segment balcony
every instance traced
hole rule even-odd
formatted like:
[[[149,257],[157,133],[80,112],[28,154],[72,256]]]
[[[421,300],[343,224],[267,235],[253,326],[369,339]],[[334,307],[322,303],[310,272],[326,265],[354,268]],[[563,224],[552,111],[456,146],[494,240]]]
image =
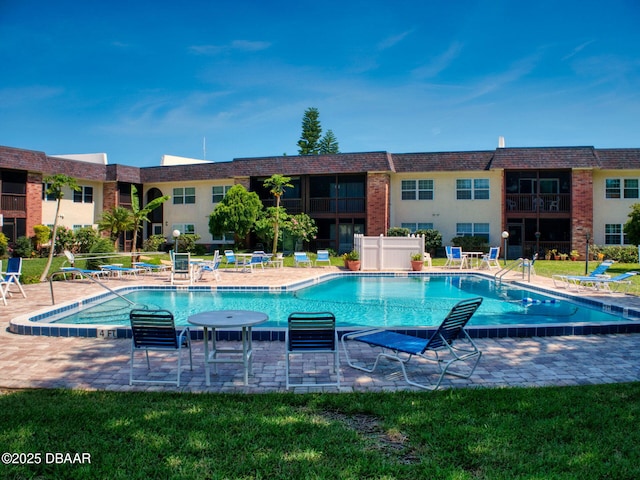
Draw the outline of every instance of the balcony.
[[[343,213],[361,214],[365,212],[365,206],[366,202],[364,197],[355,197],[341,198],[330,197],[326,198],[310,198],[310,214]]]
[[[519,213],[545,212],[552,213],[569,213],[571,205],[571,194],[507,194],[505,202],[506,206],[508,212]]]
[[[26,212],[26,195],[22,194],[2,194],[0,198],[0,209],[3,211],[17,211]]]

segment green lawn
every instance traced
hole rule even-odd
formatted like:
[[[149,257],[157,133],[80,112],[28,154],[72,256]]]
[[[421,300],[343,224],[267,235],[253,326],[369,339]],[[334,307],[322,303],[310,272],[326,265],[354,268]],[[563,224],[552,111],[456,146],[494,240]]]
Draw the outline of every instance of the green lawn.
[[[435,478],[458,479],[561,479],[640,478],[640,428],[640,383],[590,386],[519,389],[460,389],[430,392],[311,394],[236,394],[134,393],[34,390],[0,393],[0,453],[4,453],[0,477],[10,479],[36,478],[131,479],[165,478],[186,479],[298,479],[418,479]],[[584,274],[584,262],[537,261],[537,274],[549,276],[554,273]],[[45,259],[25,260],[24,275],[38,277]],[[612,274],[639,268],[635,265],[617,264],[609,270]],[[90,458],[91,463],[60,464],[55,461],[75,458],[79,460]],[[444,259],[435,259],[435,265],[443,265]]]
[[[289,394],[212,394],[88,392],[45,390],[21,391],[0,395],[0,443],[3,452],[41,453],[39,465],[0,465],[2,479],[37,478],[140,479],[159,478],[310,479],[433,479],[597,478],[630,479],[640,478],[640,428],[640,383],[576,387],[519,389],[462,389],[427,393]],[[91,464],[46,464],[47,452],[90,454]]]

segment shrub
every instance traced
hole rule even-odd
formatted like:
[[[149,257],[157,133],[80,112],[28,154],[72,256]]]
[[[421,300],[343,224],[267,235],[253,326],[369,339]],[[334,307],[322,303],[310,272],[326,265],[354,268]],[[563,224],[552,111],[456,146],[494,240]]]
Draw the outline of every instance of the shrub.
[[[101,253],[115,253],[115,248],[113,242],[109,238],[105,238],[101,237],[96,240],[92,246],[89,253],[93,254],[97,256]],[[96,259],[91,259],[87,260],[86,264],[86,268],[92,270],[99,270],[101,265],[109,264],[110,260],[107,258],[98,258]]]
[[[433,229],[428,229],[424,230],[417,230],[415,235],[423,235],[425,239],[425,251],[430,252],[435,252],[438,248],[442,247],[442,237],[441,233],[437,230]]]
[[[187,252],[194,253],[196,246],[196,242],[201,238],[200,235],[194,234],[183,234],[178,237],[177,244],[178,242],[177,251],[182,252]]]
[[[50,240],[51,234],[51,230],[48,226],[40,224],[33,227],[35,240],[38,251],[42,250],[42,245],[46,243]]]
[[[1,232],[0,233],[0,256],[6,256],[6,255],[8,251],[8,240],[6,236]]]
[[[33,244],[31,239],[25,236],[17,237],[15,244],[13,248],[13,255],[17,257],[29,258],[33,256],[34,251]]]
[[[167,244],[166,238],[162,235],[152,235],[143,242],[143,251],[148,252],[153,252],[164,251]]]
[[[600,253],[604,254],[604,258],[613,260],[617,262],[626,263],[638,263],[638,249],[634,246],[599,246],[590,250],[591,255],[596,255]]]
[[[402,227],[392,227],[387,230],[387,232],[386,236],[393,237],[404,237],[409,236],[411,232],[410,229]]]
[[[474,236],[465,236],[461,237],[456,237],[452,239],[452,245],[462,247],[462,250],[467,251],[488,251],[488,243],[484,237]]]
[[[88,253],[91,249],[94,244],[100,237],[97,231],[90,227],[85,227],[80,229],[75,232],[75,244],[77,248],[77,253]]]

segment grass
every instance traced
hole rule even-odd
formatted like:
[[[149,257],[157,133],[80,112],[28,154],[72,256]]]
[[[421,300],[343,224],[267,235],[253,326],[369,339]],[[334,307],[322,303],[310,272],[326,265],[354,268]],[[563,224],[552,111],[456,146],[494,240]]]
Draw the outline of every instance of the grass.
[[[0,464],[0,477],[10,479],[34,478],[139,479],[153,478],[314,479],[397,479],[436,478],[459,479],[543,479],[640,478],[640,428],[640,383],[570,387],[494,389],[459,389],[431,392],[311,394],[220,394],[91,392],[59,390],[31,390],[0,393],[0,452],[40,453],[40,464]],[[584,274],[584,262],[542,261],[535,262],[538,274],[548,276],[555,273]],[[91,464],[55,464],[46,453],[90,453]],[[23,266],[24,276],[38,278],[46,259],[28,259]],[[637,265],[614,264],[611,274],[636,269]],[[434,259],[434,265],[443,265],[444,259]],[[335,265],[342,265],[342,258],[334,258]]]
[[[557,388],[452,390],[431,393],[277,394],[251,395],[219,394],[89,392],[53,390],[20,391],[0,395],[0,444],[3,452],[42,452],[43,462],[38,465],[1,465],[2,478],[74,478],[101,479],[194,478],[275,479],[448,478],[452,479],[579,478],[640,478],[640,428],[640,383]],[[66,465],[44,464],[45,452],[90,453],[92,464]]]

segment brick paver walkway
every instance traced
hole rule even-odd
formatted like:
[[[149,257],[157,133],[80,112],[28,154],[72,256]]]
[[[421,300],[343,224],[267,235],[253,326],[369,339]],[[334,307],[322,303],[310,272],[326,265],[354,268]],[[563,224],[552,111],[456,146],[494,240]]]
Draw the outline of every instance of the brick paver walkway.
[[[0,389],[34,388],[60,388],[98,390],[139,391],[238,392],[256,393],[285,391],[285,359],[283,342],[254,342],[254,363],[248,386],[244,386],[241,368],[236,364],[219,365],[217,374],[212,375],[210,388],[205,386],[203,346],[201,340],[193,343],[193,371],[189,370],[186,358],[181,387],[148,384],[128,386],[130,341],[124,340],[22,336],[9,333],[7,327],[10,319],[18,315],[51,307],[50,285],[46,284],[26,285],[27,299],[14,295],[7,306],[0,305]],[[569,385],[640,381],[640,334],[531,338],[480,339],[476,342],[484,354],[473,376],[469,380],[456,379],[443,381],[443,388]],[[411,390],[398,373],[397,365],[385,361],[376,373],[368,374],[348,367],[341,352],[341,392],[368,391]],[[220,284],[236,285],[247,284],[277,285],[295,282],[310,276],[316,276],[332,271],[334,267],[290,268],[260,271],[250,274],[222,271]],[[324,383],[331,377],[331,361],[327,355],[303,355],[292,367],[293,380],[309,382],[309,386],[294,388],[295,392],[337,391],[329,387],[314,387],[313,382]],[[78,280],[53,284],[57,304],[101,291],[99,286]],[[175,374],[175,355],[162,359],[154,352],[151,378],[163,378]],[[606,300],[638,306],[637,297],[618,295]],[[354,345],[357,358],[373,359],[370,347]],[[168,284],[168,276],[140,278],[141,283]],[[429,368],[417,369],[414,365],[409,371],[422,380]],[[132,284],[136,280],[113,280],[110,286]],[[534,281],[539,284],[552,285],[548,279],[538,277]],[[146,374],[141,357],[139,374]]]

